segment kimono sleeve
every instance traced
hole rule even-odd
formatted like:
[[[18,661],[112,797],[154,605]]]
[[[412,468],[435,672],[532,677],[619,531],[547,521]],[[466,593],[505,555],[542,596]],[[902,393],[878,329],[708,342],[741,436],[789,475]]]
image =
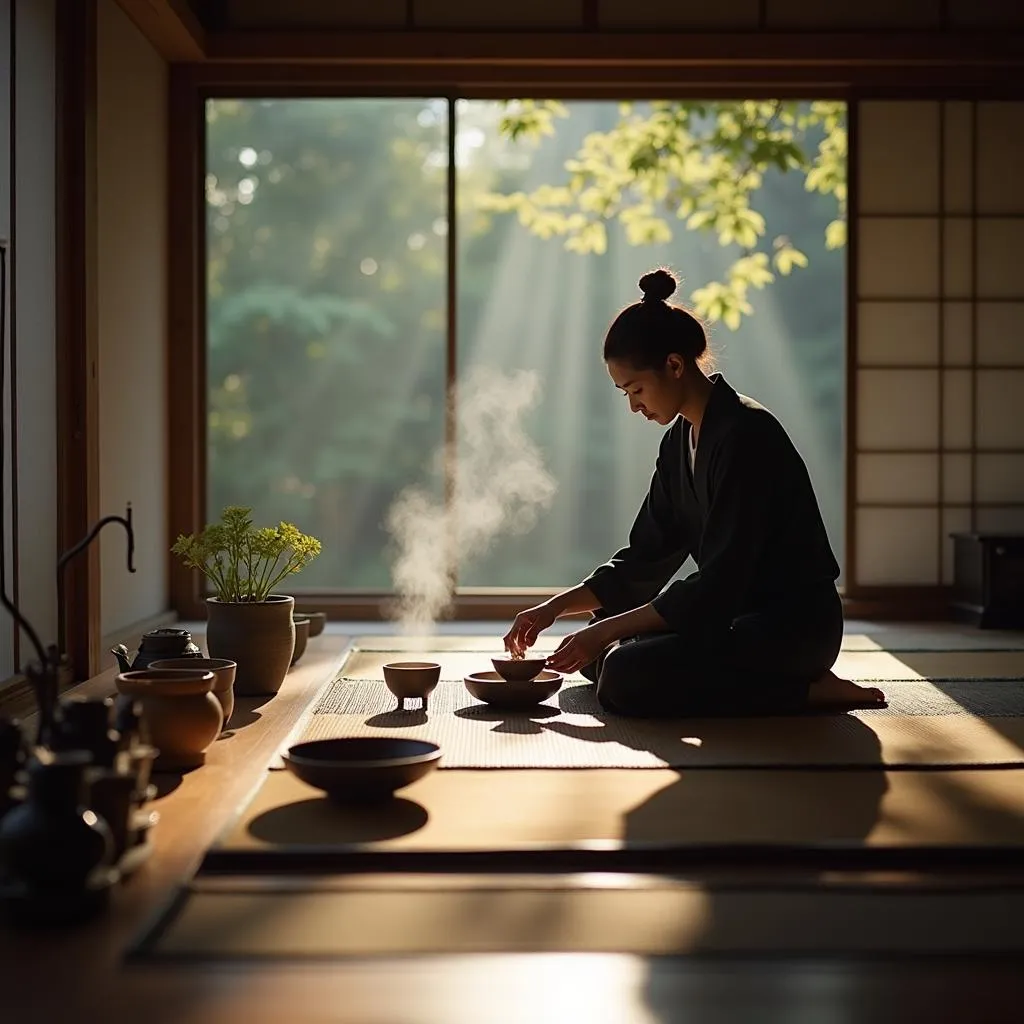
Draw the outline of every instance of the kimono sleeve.
[[[699,549],[699,572],[670,586],[651,603],[675,632],[689,631],[698,626],[715,627],[732,620],[741,609],[769,541],[771,503],[776,501],[779,450],[767,425],[748,422],[745,426],[732,429],[724,436],[711,454],[708,472],[709,505]]]
[[[618,614],[648,603],[680,567],[690,553],[691,546],[684,533],[672,501],[670,466],[674,458],[678,463],[680,454],[672,440],[679,435],[673,430],[663,438],[649,490],[630,531],[627,545],[619,550],[582,582],[594,595],[608,614]]]

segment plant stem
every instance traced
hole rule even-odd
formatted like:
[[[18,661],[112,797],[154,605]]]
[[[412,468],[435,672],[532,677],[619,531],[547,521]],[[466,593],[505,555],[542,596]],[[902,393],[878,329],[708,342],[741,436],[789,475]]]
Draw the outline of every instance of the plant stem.
[[[273,580],[268,588],[268,592],[289,575],[299,570],[302,566],[301,560],[293,555],[288,562],[280,574]]]
[[[269,583],[267,581],[273,579],[273,576],[277,569],[277,565],[283,552],[279,552],[272,563],[269,563],[268,570],[261,580],[261,600],[265,600],[268,595],[277,581],[275,580]]]
[[[218,594],[219,599],[227,601],[230,600],[230,595],[225,581],[223,572],[219,565],[215,561],[207,572],[204,562],[204,570],[209,579],[213,582]]]

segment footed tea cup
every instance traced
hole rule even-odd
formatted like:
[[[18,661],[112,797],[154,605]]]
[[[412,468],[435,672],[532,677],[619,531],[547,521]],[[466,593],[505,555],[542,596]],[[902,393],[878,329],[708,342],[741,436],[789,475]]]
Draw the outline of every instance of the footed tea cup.
[[[431,662],[410,662],[385,663],[383,670],[386,684],[391,693],[398,698],[398,709],[403,709],[406,698],[421,698],[423,709],[427,709],[428,697],[438,684],[441,668],[440,664]]]

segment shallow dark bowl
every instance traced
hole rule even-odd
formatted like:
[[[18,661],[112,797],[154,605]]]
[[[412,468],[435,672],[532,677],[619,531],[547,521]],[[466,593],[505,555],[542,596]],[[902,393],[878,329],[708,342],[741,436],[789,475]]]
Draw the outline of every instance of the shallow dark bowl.
[[[534,678],[529,680],[509,681],[504,679],[496,672],[481,672],[468,675],[464,680],[465,685],[470,694],[479,700],[498,708],[510,710],[518,710],[532,707],[542,702],[557,692],[561,685],[563,678],[562,674],[551,670],[543,670]]]
[[[308,617],[310,621],[309,636],[311,638],[318,636],[324,631],[327,620],[327,612],[303,612],[298,614]]]
[[[339,803],[370,803],[389,799],[395,791],[411,784],[438,766],[441,755],[440,746],[426,741],[393,737],[353,737],[303,742],[290,748],[283,758],[288,769],[305,783],[323,791],[332,800]]]
[[[293,621],[295,632],[295,644],[290,665],[294,665],[300,660],[306,649],[307,643],[310,633],[310,619],[302,615],[293,615]]]
[[[546,667],[546,658],[521,659],[517,660],[509,658],[492,658],[492,664],[497,672],[503,679],[511,681],[526,681],[536,678]]]
[[[437,687],[441,669],[440,663],[417,661],[387,663],[382,668],[387,687],[397,698],[425,698]]]

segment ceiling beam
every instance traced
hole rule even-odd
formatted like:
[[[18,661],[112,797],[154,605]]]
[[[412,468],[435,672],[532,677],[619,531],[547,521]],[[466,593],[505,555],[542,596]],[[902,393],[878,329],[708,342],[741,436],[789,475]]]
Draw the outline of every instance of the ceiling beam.
[[[1024,64],[1024,32],[778,33],[683,33],[559,32],[373,31],[231,31],[208,33],[204,52],[209,60],[249,63],[341,63],[364,66],[449,64],[466,66],[505,65],[524,67],[622,67],[629,66],[690,68],[762,65],[797,67],[957,67],[1014,66]]]
[[[169,62],[187,62],[204,60],[206,53],[206,32],[185,0],[115,0],[160,54]]]

